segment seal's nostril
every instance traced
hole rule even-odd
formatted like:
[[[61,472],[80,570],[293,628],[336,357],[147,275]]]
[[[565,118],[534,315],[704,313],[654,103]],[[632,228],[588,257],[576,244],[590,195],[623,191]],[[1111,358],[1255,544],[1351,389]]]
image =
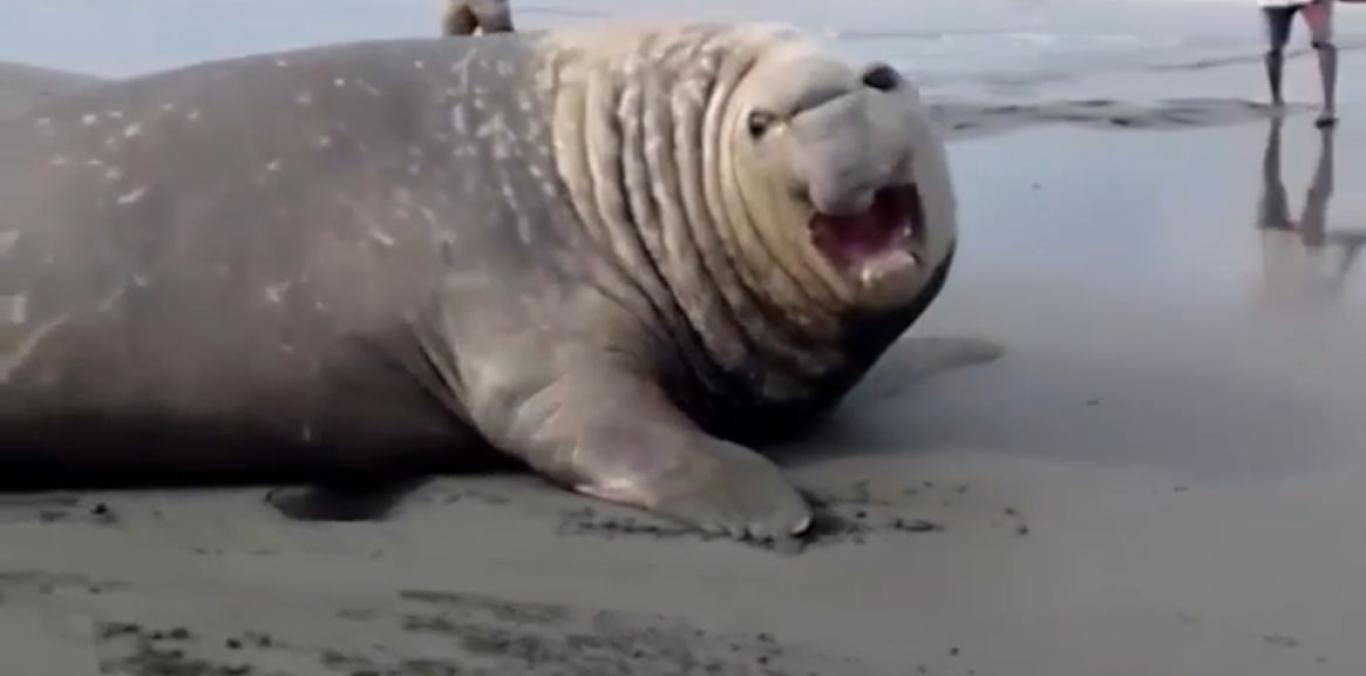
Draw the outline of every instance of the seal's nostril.
[[[879,63],[867,68],[862,77],[862,82],[867,86],[882,91],[889,91],[895,89],[901,81],[901,75],[891,66],[883,63]]]

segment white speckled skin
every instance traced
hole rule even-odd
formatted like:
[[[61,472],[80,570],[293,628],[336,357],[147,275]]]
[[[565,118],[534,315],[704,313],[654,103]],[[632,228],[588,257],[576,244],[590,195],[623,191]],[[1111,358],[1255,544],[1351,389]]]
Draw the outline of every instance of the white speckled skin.
[[[799,33],[780,26],[594,27],[549,33],[354,44],[211,63],[95,89],[0,126],[20,150],[0,167],[0,423],[0,483],[192,480],[458,469],[490,445],[567,487],[741,537],[778,537],[806,528],[810,510],[771,462],[741,444],[777,438],[829,408],[936,296],[949,267],[955,235],[953,194],[941,144],[908,83],[883,91]],[[915,182],[925,205],[916,264],[887,270],[836,270],[810,243],[811,199],[855,199],[873,182]],[[779,123],[762,139],[751,138],[743,123],[756,107],[778,112]]]

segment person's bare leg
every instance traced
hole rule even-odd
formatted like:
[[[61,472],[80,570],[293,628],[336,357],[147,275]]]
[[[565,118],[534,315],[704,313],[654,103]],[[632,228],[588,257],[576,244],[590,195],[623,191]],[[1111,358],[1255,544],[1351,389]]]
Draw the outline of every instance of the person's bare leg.
[[[1283,69],[1283,54],[1279,51],[1269,51],[1265,56],[1272,105],[1278,108],[1283,106],[1283,100],[1281,92],[1281,84]]]
[[[1281,108],[1284,104],[1282,93],[1282,81],[1284,56],[1281,50],[1277,49],[1268,51],[1265,56],[1267,73],[1272,107]]]
[[[446,36],[463,36],[472,35],[478,27],[478,21],[475,14],[465,2],[448,2],[446,9],[442,16],[442,34]]]
[[[1282,82],[1284,58],[1283,51],[1289,37],[1293,14],[1282,8],[1266,8],[1262,11],[1269,44],[1265,57],[1268,81],[1272,105],[1278,108],[1283,105]]]
[[[509,2],[505,0],[447,0],[445,10],[442,16],[442,33],[446,36],[464,36],[473,35],[477,32],[484,34],[502,33],[514,31]]]
[[[1320,126],[1330,126],[1336,122],[1335,91],[1337,64],[1337,48],[1331,44],[1326,44],[1317,47],[1324,96],[1322,111],[1316,123]]]
[[[1315,123],[1320,127],[1330,126],[1336,122],[1335,97],[1337,66],[1337,49],[1333,42],[1333,0],[1316,0],[1304,9],[1305,17],[1312,34],[1313,46],[1317,53],[1322,87],[1323,99],[1322,110]]]

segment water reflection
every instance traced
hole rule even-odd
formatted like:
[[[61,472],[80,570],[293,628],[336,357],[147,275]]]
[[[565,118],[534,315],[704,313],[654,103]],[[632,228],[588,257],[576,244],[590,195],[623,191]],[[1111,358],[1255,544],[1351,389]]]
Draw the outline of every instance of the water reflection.
[[[1258,208],[1258,228],[1260,233],[1264,287],[1270,300],[1284,302],[1332,303],[1340,298],[1347,280],[1366,243],[1366,229],[1346,230],[1328,228],[1328,209],[1334,188],[1334,161],[1335,129],[1321,129],[1318,160],[1298,219],[1292,217],[1286,190],[1282,177],[1282,118],[1276,117],[1271,120],[1262,163],[1262,188]]]

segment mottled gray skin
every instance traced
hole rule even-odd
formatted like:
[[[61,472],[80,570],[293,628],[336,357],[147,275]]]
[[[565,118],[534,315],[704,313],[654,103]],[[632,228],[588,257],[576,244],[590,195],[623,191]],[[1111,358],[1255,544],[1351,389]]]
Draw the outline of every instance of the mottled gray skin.
[[[23,113],[39,105],[80,89],[100,82],[99,78],[91,76],[0,61],[0,118]]]
[[[442,34],[448,36],[460,36],[473,35],[477,32],[488,34],[510,32],[515,31],[508,0],[447,0],[442,16]]]
[[[0,125],[0,135],[23,142],[0,165],[0,482],[11,487],[361,477],[466,469],[492,457],[514,458],[565,487],[741,537],[778,537],[806,529],[810,509],[770,461],[745,446],[789,435],[833,406],[939,291],[954,250],[953,200],[942,148],[908,83],[886,93],[863,85],[859,74],[789,29],[763,26],[672,26],[352,44],[218,62],[99,87]],[[926,221],[913,259],[904,251],[866,269],[837,271],[810,245],[811,198],[853,203],[877,181],[915,179],[925,200]],[[759,102],[780,115],[769,135],[756,141],[745,129],[746,117]]]

